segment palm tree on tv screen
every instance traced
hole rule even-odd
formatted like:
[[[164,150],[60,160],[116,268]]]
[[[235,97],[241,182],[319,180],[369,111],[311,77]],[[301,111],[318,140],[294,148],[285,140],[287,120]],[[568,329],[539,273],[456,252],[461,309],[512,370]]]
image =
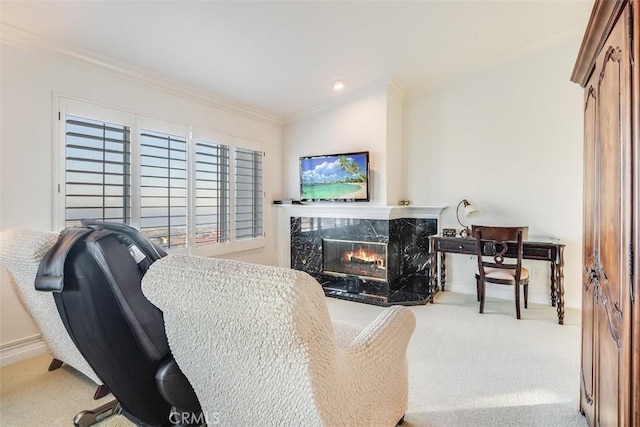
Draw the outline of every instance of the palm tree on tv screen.
[[[356,176],[355,182],[365,182],[365,176],[361,173],[362,169],[356,162],[349,158],[345,156],[340,156],[338,160],[340,167],[348,173]]]

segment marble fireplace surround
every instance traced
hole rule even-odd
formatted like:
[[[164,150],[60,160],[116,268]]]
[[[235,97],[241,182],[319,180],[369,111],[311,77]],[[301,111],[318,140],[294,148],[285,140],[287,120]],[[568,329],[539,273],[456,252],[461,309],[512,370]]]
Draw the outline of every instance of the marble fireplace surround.
[[[433,296],[429,284],[429,271],[428,236],[440,232],[440,215],[445,207],[393,206],[375,206],[350,204],[276,205],[278,221],[278,262],[280,266],[306,271],[320,282],[327,296],[380,305],[402,304],[407,305],[425,304]],[[322,239],[352,240],[365,242],[396,243],[400,246],[400,275],[387,282],[370,280],[351,276],[341,277],[322,273]]]

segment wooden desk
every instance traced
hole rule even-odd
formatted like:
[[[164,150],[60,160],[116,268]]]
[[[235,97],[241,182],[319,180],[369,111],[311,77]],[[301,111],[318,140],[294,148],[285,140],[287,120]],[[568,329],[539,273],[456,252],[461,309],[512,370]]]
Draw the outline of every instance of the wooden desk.
[[[557,307],[558,323],[563,325],[564,317],[564,249],[565,245],[553,240],[541,241],[524,241],[523,246],[523,259],[547,261],[551,264],[550,286],[551,305]],[[476,255],[476,242],[474,238],[448,237],[436,235],[429,236],[431,261],[430,266],[430,287],[433,296],[438,289],[445,291],[446,275],[446,253]],[[505,256],[511,258],[516,258],[515,252],[516,248],[511,246]],[[485,253],[490,256],[491,247],[487,244],[484,248]],[[440,269],[440,286],[438,287],[437,270],[438,264]],[[438,263],[438,253],[441,257]]]

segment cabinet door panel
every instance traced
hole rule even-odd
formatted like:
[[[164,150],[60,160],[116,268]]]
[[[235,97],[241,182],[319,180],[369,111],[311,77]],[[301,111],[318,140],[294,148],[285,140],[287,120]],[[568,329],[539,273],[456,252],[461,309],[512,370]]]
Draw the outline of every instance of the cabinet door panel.
[[[593,404],[594,382],[594,318],[595,279],[594,274],[595,264],[595,248],[596,170],[595,166],[596,160],[596,85],[599,77],[594,73],[586,89],[584,116],[584,189],[583,239],[582,312],[582,346],[580,407],[591,425],[595,421]]]
[[[597,96],[597,152],[596,156],[598,209],[596,215],[598,256],[596,260],[599,266],[595,313],[596,329],[596,414],[599,425],[626,425],[624,410],[628,396],[626,375],[621,375],[625,368],[629,344],[628,331],[624,326],[628,323],[629,309],[627,253],[630,236],[628,219],[629,215],[630,186],[628,165],[629,155],[628,115],[629,111],[628,85],[629,74],[626,14],[622,13],[598,58],[599,76]]]

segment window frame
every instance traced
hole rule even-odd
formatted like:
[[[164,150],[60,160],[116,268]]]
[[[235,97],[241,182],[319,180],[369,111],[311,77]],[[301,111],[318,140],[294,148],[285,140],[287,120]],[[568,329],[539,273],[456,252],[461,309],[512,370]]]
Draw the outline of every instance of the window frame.
[[[235,205],[235,197],[236,183],[234,178],[235,174],[235,159],[234,154],[236,148],[242,148],[264,152],[262,143],[218,132],[202,127],[194,127],[192,131],[191,146],[191,173],[195,175],[195,143],[202,141],[229,146],[229,190],[230,241],[221,243],[196,247],[195,242],[195,227],[192,227],[193,240],[192,253],[204,256],[214,256],[224,254],[258,249],[265,246],[264,220],[265,192],[263,187],[262,201],[263,211],[262,219],[263,223],[263,235],[252,239],[237,240],[236,236],[235,217],[236,212]],[[195,224],[195,191],[191,198],[193,210],[192,223]],[[264,184],[264,165],[262,176]],[[195,176],[191,182],[195,183]]]
[[[256,153],[262,157],[260,164],[262,166],[260,169],[260,178],[261,194],[259,195],[261,212],[261,233],[263,237],[265,233],[264,228],[264,158],[265,154],[260,148],[244,140],[243,143],[235,146],[233,155],[234,163],[234,174],[237,173],[236,167],[238,166],[236,160],[236,154],[235,150],[240,149]],[[243,241],[260,238],[255,236],[247,238],[238,239],[236,235],[236,241]],[[237,221],[237,197],[234,201],[234,214]],[[234,232],[237,232],[238,225],[236,220],[235,225]],[[237,196],[237,188],[234,188],[234,196]],[[233,180],[235,185],[238,180]],[[256,206],[252,205],[253,209]],[[252,209],[252,214],[254,210]]]
[[[190,189],[191,185],[189,175],[189,167],[190,163],[189,154],[189,144],[191,136],[190,128],[188,125],[136,114],[136,122],[135,135],[132,131],[132,192],[132,225],[136,228],[142,231],[141,227],[142,221],[142,188],[141,135],[143,131],[155,132],[185,138],[186,160],[187,169],[186,174],[186,218],[187,224],[186,229],[186,246],[183,248],[163,248],[169,253],[190,253],[189,249],[191,245],[190,232],[191,227],[189,222],[190,214]]]
[[[69,115],[87,118],[99,117],[101,121],[120,124],[128,127],[130,134],[130,145],[131,195],[131,221],[134,221],[133,173],[135,165],[134,142],[134,115],[129,112],[88,102],[75,100],[75,99],[58,96],[54,107],[54,127],[57,123],[56,139],[54,137],[54,153],[58,153],[54,157],[53,171],[53,224],[60,229],[66,228],[66,116]]]
[[[232,200],[231,204],[232,208],[232,239],[235,251],[241,251],[253,249],[264,246],[266,238],[265,223],[265,194],[264,183],[265,179],[264,166],[264,160],[266,154],[263,148],[262,144],[242,138],[232,137],[233,146],[231,146],[232,158],[232,175],[235,175],[236,164],[235,157],[235,148],[241,148],[263,153],[262,170],[262,193],[261,197],[262,209],[262,236],[246,239],[237,240],[236,235],[236,228],[235,217],[236,213],[235,204],[235,195],[236,191],[235,184],[235,179],[231,179],[232,185]]]
[[[128,127],[130,134],[130,171],[131,225],[139,230],[141,223],[141,131],[146,130],[184,137],[186,141],[187,189],[187,247],[166,249],[168,253],[186,253],[207,256],[213,256],[259,249],[265,246],[265,169],[264,160],[262,166],[262,236],[240,240],[236,239],[235,202],[235,149],[240,148],[262,152],[265,157],[264,145],[259,142],[202,127],[156,117],[149,115],[54,93],[53,102],[53,123],[54,145],[52,189],[53,193],[53,210],[52,219],[54,226],[60,229],[65,228],[66,188],[66,119],[68,115],[120,124]],[[195,190],[196,144],[198,140],[216,144],[222,144],[229,147],[229,193],[230,241],[196,246],[195,233],[196,195]]]

